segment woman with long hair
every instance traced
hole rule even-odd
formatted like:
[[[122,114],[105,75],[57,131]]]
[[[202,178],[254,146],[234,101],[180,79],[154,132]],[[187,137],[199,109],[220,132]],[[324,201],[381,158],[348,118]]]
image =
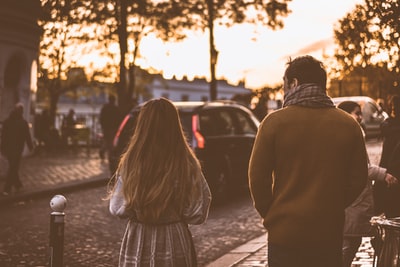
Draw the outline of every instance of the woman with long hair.
[[[187,142],[180,121],[179,114],[173,103],[164,98],[150,100],[144,104],[139,113],[135,130],[126,151],[122,156],[116,174],[116,181],[110,193],[110,211],[113,215],[129,219],[121,246],[119,262],[119,266],[196,266],[196,255],[191,234],[188,228],[188,224],[200,224],[206,221],[211,200],[211,194],[207,183],[202,173],[200,164]]]

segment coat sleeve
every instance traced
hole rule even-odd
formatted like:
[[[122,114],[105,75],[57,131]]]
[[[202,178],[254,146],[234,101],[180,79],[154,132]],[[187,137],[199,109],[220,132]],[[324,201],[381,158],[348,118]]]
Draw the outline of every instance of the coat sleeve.
[[[110,213],[115,216],[122,217],[120,218],[125,218],[129,217],[133,215],[133,213],[128,211],[126,208],[126,202],[122,192],[122,182],[121,177],[118,177],[116,183],[114,190],[110,199],[109,208]]]
[[[266,128],[273,128],[271,127],[266,127],[266,120],[264,120],[260,126],[255,141],[249,163],[249,171],[248,175],[249,179],[249,186],[255,209],[256,209],[261,217],[265,217],[269,209],[272,202],[272,192],[274,163],[274,156],[273,133]]]
[[[200,179],[199,187],[200,185],[200,195],[198,200],[193,203],[189,203],[185,208],[183,212],[183,219],[186,223],[191,224],[200,224],[204,223],[207,218],[211,202],[211,195],[209,187],[205,178],[200,169],[197,174]]]
[[[369,180],[381,183],[385,183],[385,178],[387,171],[387,169],[382,167],[376,166],[378,165],[369,164],[368,167],[368,176]]]

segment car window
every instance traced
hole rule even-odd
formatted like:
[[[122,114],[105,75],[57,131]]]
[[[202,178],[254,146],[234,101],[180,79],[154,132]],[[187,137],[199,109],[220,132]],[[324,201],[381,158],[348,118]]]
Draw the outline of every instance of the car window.
[[[187,112],[180,112],[180,118],[183,130],[187,139],[187,140],[191,140],[192,136],[192,114]]]
[[[363,116],[365,120],[370,120],[373,115],[378,113],[378,109],[372,103],[368,102],[366,102],[363,107],[362,111],[364,116]]]
[[[233,123],[232,118],[227,110],[218,109],[218,110],[209,110],[203,111],[200,115],[200,129],[203,135],[208,136],[231,135],[234,133],[234,127]]]
[[[234,110],[233,113],[235,117],[236,117],[238,122],[238,126],[236,130],[236,134],[253,134],[255,135],[257,131],[257,129],[256,127],[247,114],[241,110]]]

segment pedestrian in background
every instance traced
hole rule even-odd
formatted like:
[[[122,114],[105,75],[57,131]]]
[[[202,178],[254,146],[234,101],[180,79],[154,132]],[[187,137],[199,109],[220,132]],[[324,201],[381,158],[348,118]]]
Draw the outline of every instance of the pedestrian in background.
[[[116,104],[116,99],[114,95],[109,95],[108,99],[108,103],[103,106],[100,113],[100,118],[99,118],[102,130],[103,138],[103,142],[100,151],[100,157],[103,159],[106,152],[109,158],[110,155],[110,150],[111,152],[114,137],[118,129],[121,119],[121,115],[119,110]]]
[[[398,179],[386,171],[387,169],[371,164],[368,164],[368,181],[365,188],[360,195],[345,211],[345,221],[343,247],[343,267],[350,267],[358,249],[362,241],[362,237],[373,237],[375,234],[370,222],[371,217],[377,215],[375,211],[373,195],[373,184],[381,184],[388,187],[398,184]],[[360,124],[362,120],[361,106],[357,103],[353,101],[344,101],[337,106],[339,108],[345,111],[349,114]]]
[[[149,100],[142,108],[139,115],[136,128],[125,153],[122,157],[116,173],[117,180],[113,189],[110,193],[110,212],[114,215],[129,219],[120,250],[119,266],[196,266],[196,255],[191,234],[188,228],[188,224],[201,224],[206,220],[211,200],[210,190],[201,170],[199,162],[191,149],[188,145],[184,135],[177,109],[170,101],[164,98]]]
[[[66,117],[65,116],[62,122],[62,139],[64,144],[67,145],[69,144],[69,139],[73,139],[75,131],[75,127],[76,123],[75,113],[74,109],[70,108],[68,113]]]
[[[381,129],[382,136],[383,138],[383,142],[382,153],[379,165],[386,168],[389,164],[390,159],[393,153],[393,151],[397,144],[400,143],[400,96],[395,95],[391,97],[389,105],[389,118],[382,122]]]
[[[365,186],[368,173],[367,166],[367,153],[361,129],[357,122],[342,111],[337,109],[326,92],[326,72],[321,62],[310,56],[302,56],[288,62],[284,77],[284,99],[283,108],[268,114],[259,127],[249,164],[249,184],[255,208],[263,219],[263,224],[268,234],[268,267],[337,267],[342,265],[342,252],[344,217],[345,208],[351,204],[361,192]]]
[[[17,103],[7,119],[3,122],[1,137],[1,145],[0,149],[2,154],[7,159],[9,167],[7,174],[3,194],[7,195],[11,193],[13,188],[18,192],[23,186],[23,185],[19,177],[19,169],[23,151],[26,144],[31,152],[33,149],[33,145],[28,123],[23,117],[23,103]]]
[[[400,95],[395,95],[390,98],[388,112],[389,110],[389,117],[381,125],[381,131],[383,139],[382,153],[379,165],[380,166],[385,168],[399,178],[400,174],[400,109]],[[388,188],[384,186],[377,185],[374,190],[377,211],[385,214],[388,218],[400,216],[400,187],[396,186]]]

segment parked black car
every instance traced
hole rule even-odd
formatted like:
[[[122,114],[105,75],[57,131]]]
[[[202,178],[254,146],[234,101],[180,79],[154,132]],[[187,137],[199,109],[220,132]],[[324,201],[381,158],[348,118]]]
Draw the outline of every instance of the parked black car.
[[[214,101],[210,102],[173,102],[180,114],[181,122],[189,143],[202,164],[203,171],[212,191],[214,199],[224,199],[229,193],[248,184],[247,177],[248,165],[251,152],[259,124],[259,122],[250,110],[243,106],[231,101]],[[113,149],[110,161],[110,169],[115,172],[120,156],[124,151],[128,142],[134,131],[135,125],[141,106],[135,108],[124,118],[114,139]]]

